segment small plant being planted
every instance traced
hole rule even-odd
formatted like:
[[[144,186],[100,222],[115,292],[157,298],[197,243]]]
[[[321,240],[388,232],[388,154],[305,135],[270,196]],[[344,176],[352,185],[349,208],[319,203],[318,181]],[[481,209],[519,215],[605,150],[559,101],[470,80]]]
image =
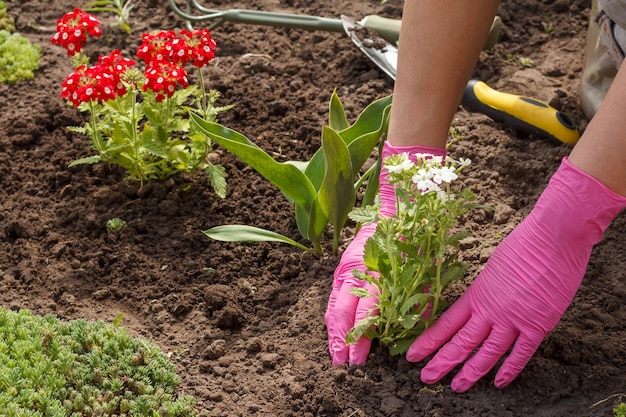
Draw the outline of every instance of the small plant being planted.
[[[377,296],[378,301],[372,311],[349,331],[346,337],[347,344],[355,343],[362,336],[377,340],[393,354],[404,354],[416,337],[432,324],[444,308],[442,293],[451,282],[462,277],[467,265],[458,260],[459,241],[469,235],[468,231],[459,230],[457,218],[473,207],[482,207],[470,203],[475,197],[470,190],[454,191],[451,185],[463,168],[469,165],[471,161],[464,159],[457,161],[447,157],[445,163],[441,157],[423,154],[410,155],[402,154],[387,157],[383,163],[388,172],[388,181],[395,186],[397,214],[389,216],[382,215],[376,205],[353,210],[349,217],[363,225],[377,223],[375,232],[366,242],[364,252],[365,274],[355,269],[354,276],[373,285],[375,293],[371,293],[365,288],[353,288],[352,293],[359,297]]]

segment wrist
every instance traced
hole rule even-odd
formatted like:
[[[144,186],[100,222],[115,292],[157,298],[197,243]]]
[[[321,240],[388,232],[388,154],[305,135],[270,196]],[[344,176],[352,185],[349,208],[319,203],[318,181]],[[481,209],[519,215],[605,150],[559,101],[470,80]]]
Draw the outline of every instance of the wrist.
[[[387,172],[385,168],[384,160],[388,157],[394,155],[406,153],[415,163],[416,159],[415,154],[427,154],[435,156],[439,156],[445,159],[447,153],[445,148],[440,148],[421,146],[394,146],[389,141],[385,141],[380,157],[381,159],[381,169],[379,178],[380,190],[379,188],[380,206],[380,212],[386,215],[392,215],[396,213],[395,193],[393,185],[389,184],[387,180]]]

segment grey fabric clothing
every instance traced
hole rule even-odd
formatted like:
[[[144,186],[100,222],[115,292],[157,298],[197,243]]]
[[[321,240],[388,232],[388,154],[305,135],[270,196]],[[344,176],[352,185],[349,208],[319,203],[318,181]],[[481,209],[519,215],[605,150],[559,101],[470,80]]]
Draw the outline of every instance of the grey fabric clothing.
[[[600,34],[601,30],[597,20],[599,14],[598,7],[598,2],[608,0],[592,0],[591,12],[586,42],[585,57],[585,62],[582,74],[581,81],[579,98],[581,107],[586,116],[591,119],[601,104],[617,72],[615,62],[609,54],[601,39]]]
[[[598,9],[604,11],[610,18],[614,22],[623,29],[626,29],[626,0],[598,0]]]
[[[626,47],[626,0],[598,0],[597,6],[598,8],[598,23],[601,29],[600,36],[604,45],[615,64],[618,69],[624,58]]]

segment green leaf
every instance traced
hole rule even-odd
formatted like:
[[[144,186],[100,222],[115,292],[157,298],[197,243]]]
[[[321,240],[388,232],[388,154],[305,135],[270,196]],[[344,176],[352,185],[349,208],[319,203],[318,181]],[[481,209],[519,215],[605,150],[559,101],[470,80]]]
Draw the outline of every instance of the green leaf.
[[[321,238],[325,230],[328,223],[328,217],[324,212],[320,205],[319,194],[318,194],[315,199],[308,212],[306,220],[306,224],[308,225],[306,235],[308,239],[312,242],[318,254],[322,253],[321,244]]]
[[[406,353],[413,342],[416,340],[417,336],[409,338],[398,340],[393,344],[388,347],[390,355],[394,356]]]
[[[325,176],[319,191],[319,199],[321,208],[328,217],[335,230],[342,230],[347,219],[348,213],[354,206],[356,199],[356,194],[353,185],[352,167],[347,147],[337,133],[330,127],[324,125],[322,136],[322,148],[325,155],[326,165]]]
[[[66,127],[69,131],[86,135],[88,134],[87,129],[83,126],[66,126]]]
[[[371,275],[367,273],[361,271],[357,269],[353,269],[352,273],[355,278],[365,281],[371,284],[379,291],[380,287],[380,284],[378,278]]]
[[[226,198],[227,189],[227,185],[225,177],[225,170],[223,166],[219,165],[215,165],[208,163],[205,171],[210,181],[212,187],[217,195],[222,198]]]
[[[290,199],[306,208],[311,208],[317,193],[308,178],[297,168],[291,163],[280,163],[275,160],[255,144],[239,133],[214,122],[207,122],[194,113],[190,113],[191,122],[197,129],[230,152],[234,154],[277,187]]]
[[[218,226],[205,231],[202,233],[213,239],[221,241],[234,242],[254,241],[258,242],[267,241],[286,243],[309,252],[309,248],[283,235],[265,229],[244,225],[225,225],[223,226]]]
[[[349,290],[350,294],[354,295],[360,298],[367,298],[373,296],[366,288],[356,287],[353,288]]]
[[[363,256],[364,264],[368,270],[379,271],[379,264],[380,248],[373,239],[367,239],[364,248],[364,252]]]
[[[348,127],[348,123],[344,109],[342,104],[335,90],[334,90],[331,97],[329,107],[329,126],[336,131],[340,131],[345,129]]]
[[[362,206],[370,205],[374,203],[376,195],[378,194],[379,186],[379,179],[382,161],[380,160],[383,159],[379,157],[374,165],[368,170],[367,175],[368,180],[364,195],[361,202]],[[379,148],[383,148],[380,145]],[[380,156],[380,150],[379,153]]]
[[[469,231],[463,231],[455,234],[446,238],[444,242],[444,245],[448,245],[456,247],[458,247],[459,242],[463,239],[472,235]]]
[[[347,144],[368,133],[373,132],[385,132],[388,125],[388,119],[391,106],[392,96],[390,95],[375,101],[366,107],[353,124],[347,129],[340,132],[340,134]]]
[[[402,327],[403,328],[409,330],[407,329],[412,329],[415,325],[421,318],[422,317],[418,314],[407,314],[400,317],[399,317],[398,321]]]
[[[373,148],[376,144],[371,142],[374,137],[378,141],[382,134],[386,132],[391,101],[391,95],[374,102],[367,106],[359,116],[354,124],[346,129],[339,131],[339,135],[349,148],[354,172],[359,172],[364,162],[369,156]],[[324,167],[325,163],[323,150],[319,149],[310,160],[305,173],[315,188],[318,189],[324,177]],[[357,139],[366,141],[366,144],[357,144],[352,151],[350,144]],[[367,152],[367,155],[360,154],[353,156],[353,152]],[[368,151],[366,146],[371,144],[371,148]]]
[[[94,155],[92,156],[86,157],[75,160],[71,162],[68,166],[68,167],[72,167],[77,165],[86,164],[93,164],[101,161],[101,156],[99,155]]]
[[[113,319],[112,323],[114,327],[119,327],[122,323],[124,318],[124,314],[123,312],[119,314]]]
[[[451,282],[459,279],[463,277],[466,270],[467,270],[468,266],[466,263],[459,262],[455,262],[455,263],[446,268],[443,273],[442,280],[442,284],[444,288]]]
[[[422,293],[418,293],[420,294],[415,294],[407,298],[402,304],[399,310],[400,316],[405,316],[412,307],[416,305],[423,305],[429,302],[431,295]]]
[[[380,319],[379,316],[369,316],[360,320],[356,323],[352,329],[350,329],[346,335],[346,344],[348,345],[356,343],[357,340],[361,338],[368,329],[373,326],[377,325]]]
[[[164,148],[162,144],[151,142],[149,143],[143,143],[140,150],[142,151],[161,158],[167,158],[168,154]]]
[[[378,220],[377,212],[369,207],[364,207],[360,208],[356,208],[352,210],[349,214],[349,218],[354,221],[361,224],[366,225],[374,223]]]

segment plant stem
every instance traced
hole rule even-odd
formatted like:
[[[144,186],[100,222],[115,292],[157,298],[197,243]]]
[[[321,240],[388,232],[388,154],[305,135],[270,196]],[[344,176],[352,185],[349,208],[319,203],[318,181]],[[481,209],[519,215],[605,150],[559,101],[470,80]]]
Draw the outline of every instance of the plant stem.
[[[399,289],[398,274],[398,267],[396,263],[395,253],[392,249],[394,246],[392,240],[397,238],[395,234],[389,233],[389,229],[394,230],[394,227],[389,228],[385,227],[385,235],[386,239],[385,246],[390,264],[390,271],[393,284],[392,288]],[[396,306],[396,295],[398,295],[398,290],[390,292],[390,306]],[[390,333],[392,324],[390,320],[385,320],[385,329],[383,333],[385,336]],[[384,290],[390,286],[384,285],[382,286],[383,292],[382,297],[387,297],[387,294],[384,294]],[[397,199],[396,208],[396,212],[399,213],[400,207],[398,200]],[[387,217],[386,221],[387,223],[392,220]]]
[[[201,68],[198,68],[199,80],[200,87],[201,93],[201,97],[199,101],[200,112],[205,120],[209,119],[208,103],[207,98],[203,76]]]
[[[94,105],[93,101],[89,100],[90,112],[90,120],[92,132],[92,138],[93,142],[101,157],[104,153],[100,140],[99,136],[99,132],[97,128],[96,117]]]
[[[131,139],[133,144],[134,160],[135,170],[136,168],[140,181],[142,187],[143,185],[144,175],[141,168],[139,152],[139,141],[137,136],[138,122],[138,118],[136,113],[137,91],[134,87],[132,90],[132,96],[131,109],[132,113],[131,120],[132,120]]]

